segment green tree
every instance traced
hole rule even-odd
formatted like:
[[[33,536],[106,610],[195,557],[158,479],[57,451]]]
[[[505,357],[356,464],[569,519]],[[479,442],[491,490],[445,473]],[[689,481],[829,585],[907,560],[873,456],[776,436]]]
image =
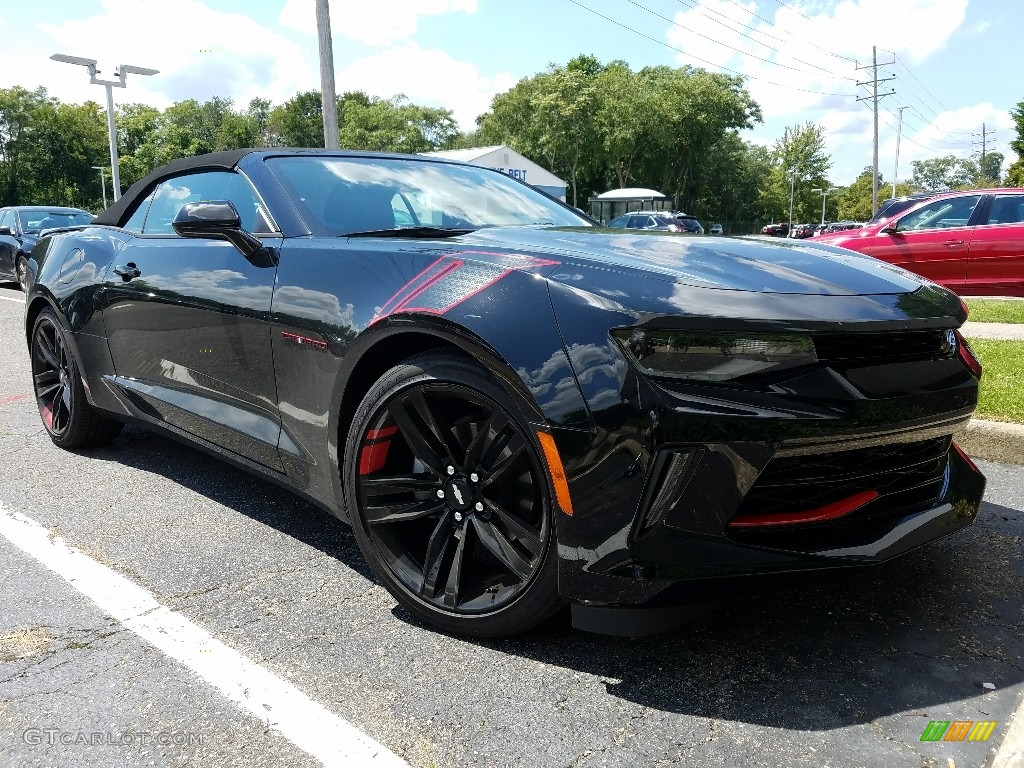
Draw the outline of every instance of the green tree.
[[[1008,170],[1004,183],[1008,186],[1024,187],[1024,101],[1021,101],[1009,112],[1015,124],[1016,134],[1016,139],[1010,141],[1010,147],[1017,155],[1018,159]]]
[[[703,171],[709,155],[728,132],[748,128],[762,119],[760,109],[743,87],[742,79],[689,68],[652,67],[635,73],[621,60],[603,66],[592,56],[578,56],[564,66],[552,65],[544,72],[522,80],[510,90],[495,97],[489,112],[478,118],[478,137],[486,144],[506,144],[570,182],[570,200],[579,203],[586,195],[603,191],[610,185],[652,187],[673,197],[678,207],[693,208],[707,184],[718,184],[713,176]]]
[[[831,165],[831,157],[825,153],[825,129],[810,122],[785,128],[782,137],[775,142],[771,152],[773,165],[761,188],[760,203],[770,219],[785,221],[789,219],[790,201],[792,196],[793,221],[817,221],[820,217],[821,196],[812,190],[828,188],[827,172]]]
[[[978,174],[977,165],[973,160],[966,158],[960,158],[954,155],[919,161],[911,162],[913,173],[912,182],[915,187],[924,191],[935,191],[952,190],[971,187]]]
[[[988,151],[984,156],[978,155],[976,161],[977,175],[973,182],[976,187],[984,188],[1001,186],[1002,178],[1001,170],[1005,157],[1002,153],[995,151]]]
[[[0,204],[6,205],[24,203],[31,198],[33,181],[30,177],[28,167],[33,150],[32,133],[39,110],[50,101],[45,88],[39,87],[32,92],[18,85],[8,89],[0,89]]]
[[[339,140],[341,145],[348,148],[377,151],[416,153],[450,148],[458,132],[457,123],[449,110],[425,107],[410,103],[405,96],[399,95],[387,100],[370,97],[357,92],[343,97],[339,111]]]
[[[274,136],[273,144],[278,146],[301,147],[324,147],[323,118],[321,96],[319,91],[305,91],[297,94],[283,104],[271,110],[268,120],[268,127]]]

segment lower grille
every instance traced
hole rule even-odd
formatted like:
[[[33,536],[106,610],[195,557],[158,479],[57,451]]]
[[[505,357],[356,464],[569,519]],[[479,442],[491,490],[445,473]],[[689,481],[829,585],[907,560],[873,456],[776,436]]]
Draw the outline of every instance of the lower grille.
[[[758,478],[734,516],[727,534],[737,541],[780,548],[805,551],[865,544],[882,536],[897,518],[934,505],[941,496],[946,480],[947,456],[952,441],[949,435],[912,443],[894,444],[812,455],[783,457],[772,460]],[[837,518],[819,522],[788,525],[771,525],[773,517],[779,520],[796,519],[856,498],[867,499],[866,503],[852,505],[852,511]]]

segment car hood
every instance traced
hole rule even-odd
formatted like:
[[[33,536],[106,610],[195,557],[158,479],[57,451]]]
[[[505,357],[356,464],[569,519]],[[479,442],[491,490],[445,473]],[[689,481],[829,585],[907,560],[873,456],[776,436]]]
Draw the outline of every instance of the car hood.
[[[921,280],[907,271],[851,251],[808,241],[745,237],[709,237],[657,232],[612,232],[596,228],[503,228],[480,230],[458,239],[460,243],[547,256],[560,263],[546,272],[550,278],[586,290],[589,277],[600,276],[603,284],[611,273],[620,273],[623,280],[645,277],[701,288],[767,293],[848,296],[909,293],[922,286]]]

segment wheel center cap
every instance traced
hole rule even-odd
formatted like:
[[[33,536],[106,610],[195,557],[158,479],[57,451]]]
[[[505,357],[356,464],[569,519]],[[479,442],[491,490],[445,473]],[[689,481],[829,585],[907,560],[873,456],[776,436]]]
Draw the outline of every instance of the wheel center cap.
[[[461,510],[468,509],[472,504],[473,500],[472,493],[468,484],[464,479],[458,478],[452,478],[447,484],[447,494],[450,504],[455,508]]]

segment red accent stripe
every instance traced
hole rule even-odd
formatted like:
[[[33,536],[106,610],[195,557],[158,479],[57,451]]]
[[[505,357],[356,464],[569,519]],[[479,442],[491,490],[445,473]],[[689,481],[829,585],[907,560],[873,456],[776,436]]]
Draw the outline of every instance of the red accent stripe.
[[[41,415],[45,424],[49,429],[53,429],[53,418],[52,405],[48,403],[41,408]]]
[[[455,260],[448,264],[415,289],[404,299],[396,305],[392,311],[394,313],[400,312],[413,300],[450,273],[456,270],[465,263],[461,260]]]
[[[959,331],[955,331],[957,342],[957,353],[962,362],[966,365],[973,375],[980,380],[982,377],[983,371],[981,363],[973,353],[966,341]]]
[[[467,294],[459,297],[447,306],[441,309],[422,307],[411,307],[405,304],[401,307],[405,311],[411,311],[426,312],[441,315],[445,314],[456,306],[466,301],[492,286],[507,275],[512,273],[515,270],[507,269]]]
[[[381,306],[378,316],[374,321],[378,320],[391,313],[390,305],[394,302],[400,302],[403,293],[413,285],[421,278],[436,266],[444,261],[448,256],[440,256],[428,265],[423,270],[408,281],[400,288]]]
[[[759,527],[819,522],[840,518],[864,506],[879,497],[879,493],[874,490],[860,492],[842,500],[813,509],[799,512],[789,512],[742,516],[734,519],[729,523],[729,527]]]
[[[510,273],[519,269],[536,268],[546,266],[557,266],[560,262],[532,257],[471,250],[464,250],[439,257],[406,283],[384,303],[371,321],[371,325],[390,315],[399,311],[425,312],[432,314],[445,314],[459,304],[486,289]],[[414,299],[449,273],[464,263],[461,259],[448,265],[416,287],[407,296],[402,294],[441,263],[462,254],[471,255],[480,255],[499,259],[503,257],[520,262],[513,267],[490,261],[481,262],[494,266],[503,267],[504,271],[485,284],[440,310],[428,307],[414,307],[409,305]]]
[[[287,340],[295,342],[300,345],[308,346],[321,351],[325,351],[329,348],[327,342],[310,337],[284,331],[281,331],[281,336]]]
[[[382,469],[385,465],[391,440],[385,440],[369,445],[363,446],[360,456],[359,475],[367,475]]]
[[[951,442],[952,447],[956,452],[968,465],[973,471],[982,475],[981,471],[974,462],[957,443]]]
[[[398,426],[391,426],[376,430],[370,430],[366,433],[365,438],[367,440],[374,440],[380,438],[392,436],[398,432]]]

